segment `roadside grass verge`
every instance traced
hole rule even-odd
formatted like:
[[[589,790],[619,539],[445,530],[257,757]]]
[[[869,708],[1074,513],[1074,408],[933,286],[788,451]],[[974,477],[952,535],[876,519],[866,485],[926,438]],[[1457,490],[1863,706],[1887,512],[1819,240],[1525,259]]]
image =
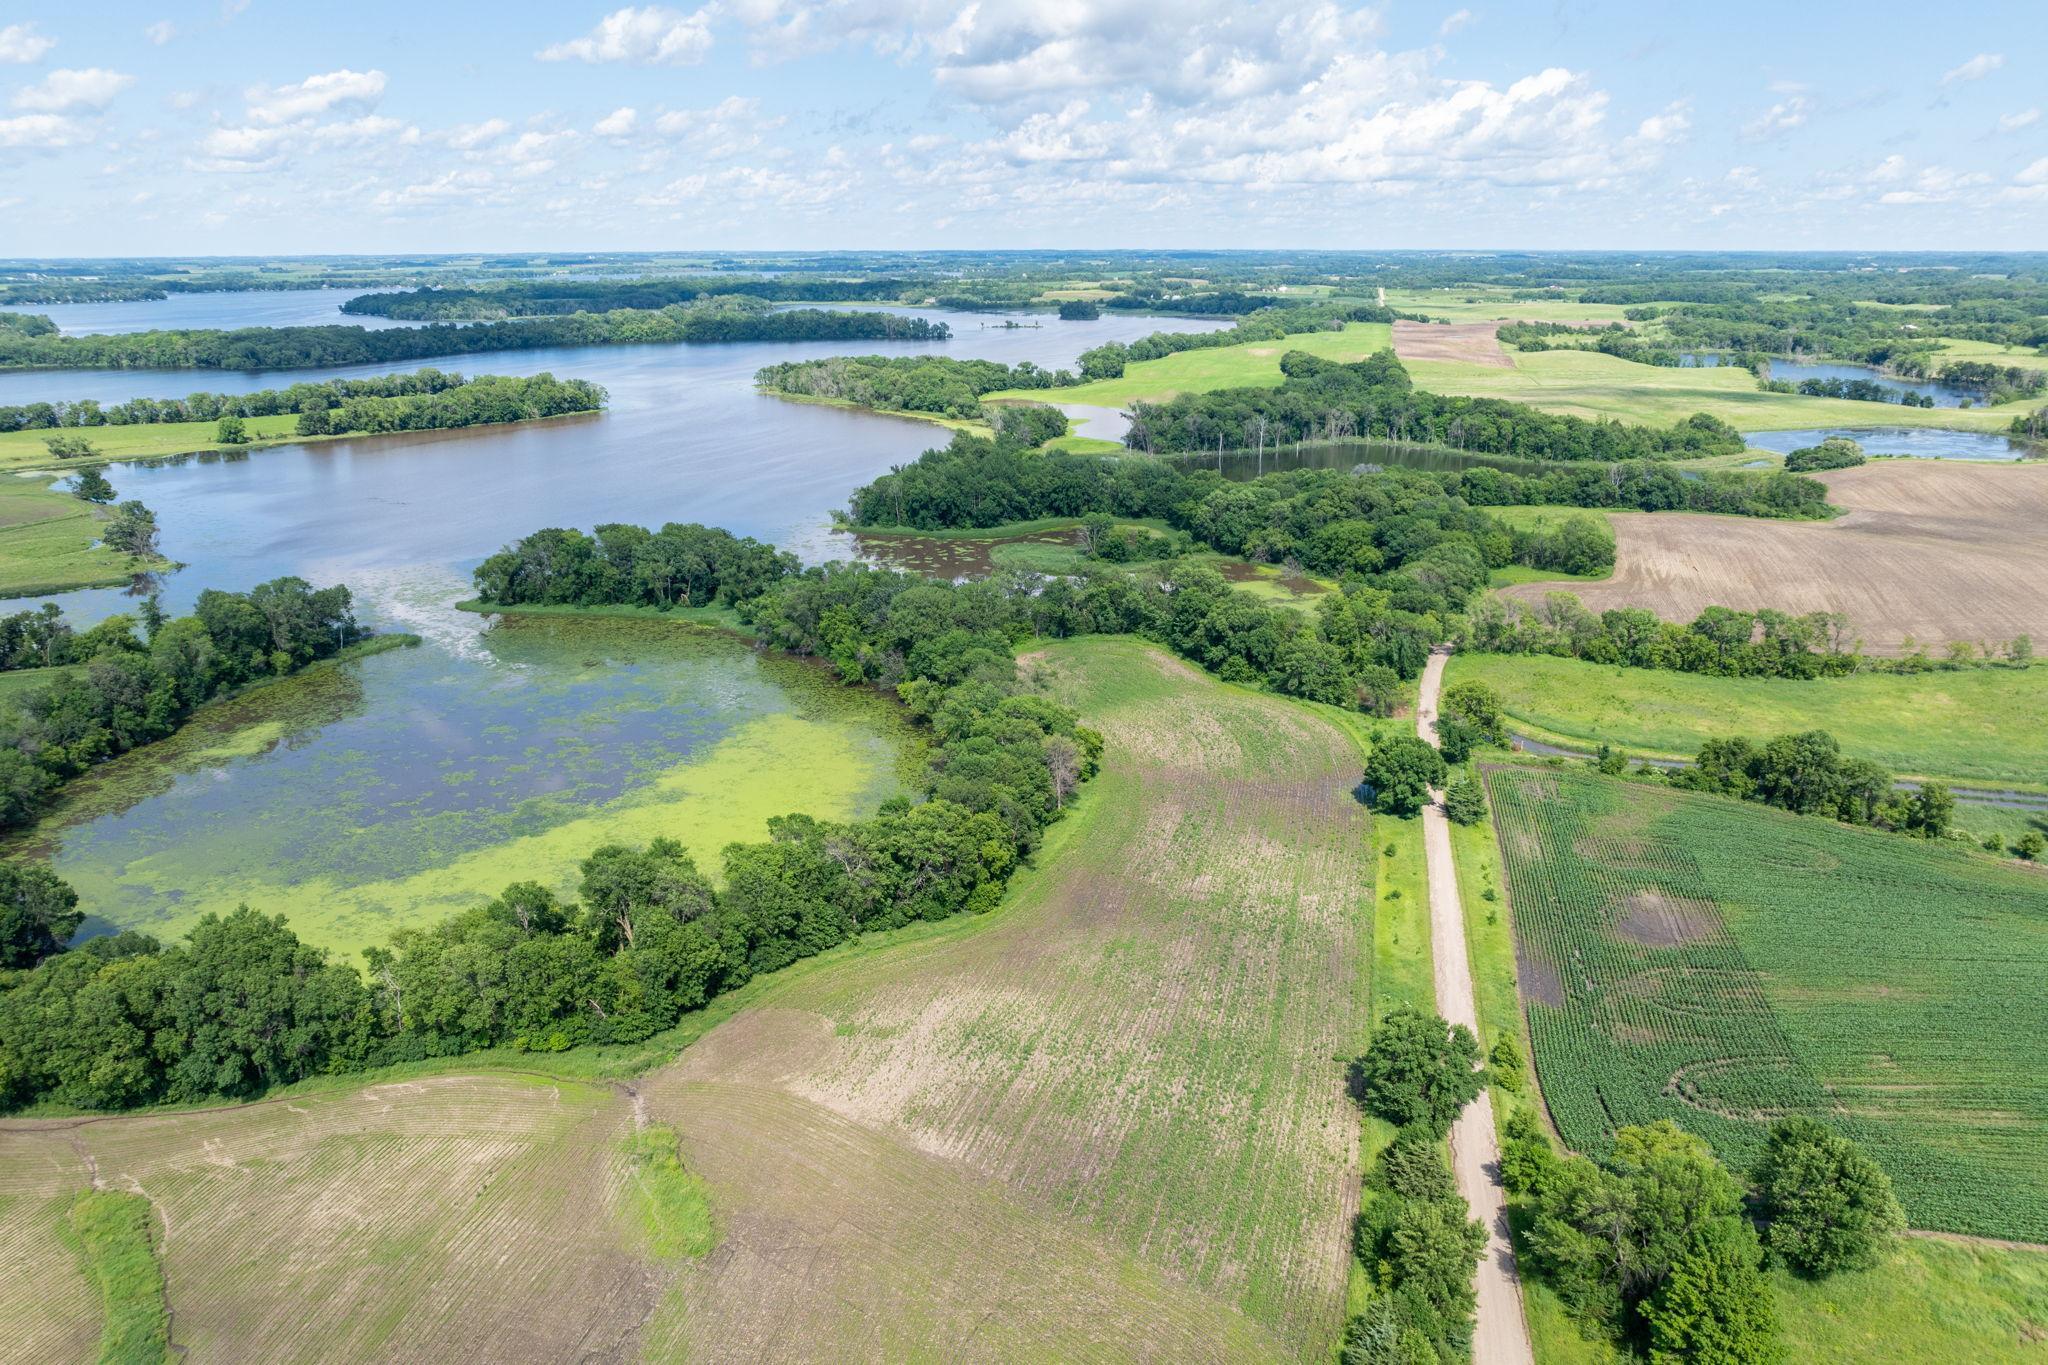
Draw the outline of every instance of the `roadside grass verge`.
[[[1975,668],[1917,674],[1864,673],[1825,679],[1722,678],[1681,672],[1617,667],[1549,656],[1458,653],[1449,661],[1446,685],[1477,679],[1496,689],[1516,729],[1532,738],[1583,748],[1607,743],[1637,756],[1690,759],[1705,740],[1735,736],[1763,737],[1819,728],[1834,734],[1847,753],[1879,763],[1904,776],[1945,778],[1961,783],[2041,791],[2048,783],[2048,728],[2039,723],[2048,712],[2048,668]]]

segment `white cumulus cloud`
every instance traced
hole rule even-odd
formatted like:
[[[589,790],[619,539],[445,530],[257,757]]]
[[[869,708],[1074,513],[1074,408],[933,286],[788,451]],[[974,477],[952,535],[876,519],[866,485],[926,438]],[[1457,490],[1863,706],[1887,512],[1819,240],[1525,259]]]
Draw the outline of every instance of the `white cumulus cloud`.
[[[620,107],[594,124],[592,131],[599,136],[612,137],[620,137],[628,135],[634,131],[638,121],[637,111],[631,107]]]
[[[546,47],[536,55],[543,61],[621,62],[636,65],[688,65],[701,62],[713,44],[710,26],[711,10],[709,6],[688,14],[662,6],[627,7],[608,14],[587,35]]]
[[[38,61],[57,45],[57,40],[37,33],[33,21],[0,27],[0,63],[26,64]]]
[[[2001,116],[1998,121],[1998,128],[2001,133],[2014,133],[2037,124],[2043,115],[2039,107],[2030,107],[2028,109]]]
[[[257,86],[247,91],[248,115],[258,123],[275,125],[295,122],[344,107],[368,110],[380,101],[388,80],[381,70],[361,72],[344,69],[312,76],[293,84],[273,87]]]
[[[54,114],[30,114],[0,120],[0,149],[51,150],[77,145],[90,140],[90,129],[75,120]]]
[[[133,84],[135,78],[130,75],[100,68],[60,69],[49,72],[43,81],[23,89],[13,97],[13,106],[18,109],[54,113],[102,110],[123,90]]]

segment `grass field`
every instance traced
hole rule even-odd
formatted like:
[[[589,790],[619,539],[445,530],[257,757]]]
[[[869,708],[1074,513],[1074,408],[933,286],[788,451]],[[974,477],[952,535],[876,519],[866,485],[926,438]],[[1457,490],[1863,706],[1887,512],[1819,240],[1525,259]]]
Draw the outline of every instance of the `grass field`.
[[[156,1255],[155,1217],[149,1199],[138,1193],[93,1189],[75,1195],[62,1226],[99,1298],[100,1324],[99,1360],[114,1365],[151,1365],[169,1359],[169,1335],[163,1274]]]
[[[1282,381],[1278,360],[1286,351],[1297,350],[1344,362],[1357,361],[1391,345],[1391,329],[1387,324],[1351,323],[1340,331],[1305,333],[1271,341],[1193,350],[1129,365],[1121,378],[1082,384],[1056,391],[1059,403],[1119,408],[1135,401],[1160,401],[1182,392],[1202,392],[1235,387],[1273,387]],[[1020,390],[987,394],[989,400],[1011,399],[1044,402],[1045,390]]]
[[[141,561],[97,545],[105,512],[39,480],[13,479],[0,489],[0,598],[59,592],[75,588],[127,584],[137,573],[160,571],[173,567],[161,558]]]
[[[1748,371],[1729,367],[1678,368],[1644,365],[1591,351],[1557,350],[1510,353],[1510,367],[1443,361],[1405,361],[1417,387],[1433,392],[1505,399],[1588,419],[1615,419],[1666,427],[1696,412],[1707,412],[1743,430],[1868,425],[1934,427],[2003,432],[2014,417],[2039,405],[2023,402],[1967,410],[1951,408],[1926,409],[1761,391]]]
[[[1833,732],[1848,753],[1881,763],[1902,775],[1949,778],[1968,783],[2037,786],[2048,780],[2048,731],[2037,722],[2048,710],[2048,667],[1975,669],[1917,675],[1867,674],[1810,681],[1730,678],[1608,666],[1545,656],[1460,654],[1452,656],[1446,682],[1480,679],[1498,691],[1509,715],[1530,737],[1588,747],[1605,741],[1637,755],[1690,758],[1704,740],[1739,735],[1755,737],[1819,728]]]
[[[1982,361],[2037,370],[2048,370],[2048,355],[2038,350],[1981,341],[1947,338],[1941,338],[1938,344],[1944,361]],[[2042,400],[2029,400],[2027,406],[2038,405]]]
[[[1517,936],[1519,982],[1550,1114],[1571,1147],[1599,1151],[1614,1125],[1673,1118],[1746,1166],[1771,1119],[1788,1112],[1814,1112],[1853,1137],[1891,1174],[1914,1226],[2032,1241],[2048,1241],[2048,1089],[2036,1062],[2048,1015],[2037,981],[2048,960],[2048,879],[2019,865],[1960,850],[1718,798],[1602,779],[1580,771],[1502,766],[1488,773]]]
[[[60,461],[51,456],[45,439],[56,433],[38,430],[0,433],[0,472],[22,469],[71,469],[115,460],[161,457],[207,450],[247,448],[223,446],[216,440],[217,422],[199,422],[134,424],[67,430],[65,434],[82,435],[92,447],[93,454]],[[303,438],[296,435],[297,414],[291,413],[244,418],[253,445],[326,438]]]
[[[1108,740],[1104,771],[996,919],[916,949],[863,956],[763,995],[645,1090],[710,1182],[726,1240],[688,1307],[693,1339],[735,1356],[784,1354],[793,1340],[835,1340],[851,1356],[1175,1354],[1318,1358],[1336,1338],[1348,1265],[1346,1221],[1356,1199],[1357,1125],[1342,1096],[1339,1058],[1358,1043],[1359,927],[1370,911],[1365,812],[1352,796],[1361,754],[1349,731],[1325,713],[1219,684],[1140,642],[1064,641],[1033,662]],[[1008,1249],[1025,1235],[1039,1240],[1020,1263]]]

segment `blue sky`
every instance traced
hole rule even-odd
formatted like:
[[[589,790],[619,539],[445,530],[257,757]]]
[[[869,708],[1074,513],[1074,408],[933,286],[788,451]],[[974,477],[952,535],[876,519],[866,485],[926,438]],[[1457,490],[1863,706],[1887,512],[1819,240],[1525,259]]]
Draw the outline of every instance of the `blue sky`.
[[[570,249],[1113,247],[2048,248],[2048,21],[2033,3],[1560,3],[1348,6],[1305,0],[986,0],[944,4],[923,0],[715,0],[703,6],[359,1],[345,7],[266,0],[49,5],[0,10],[0,256]]]

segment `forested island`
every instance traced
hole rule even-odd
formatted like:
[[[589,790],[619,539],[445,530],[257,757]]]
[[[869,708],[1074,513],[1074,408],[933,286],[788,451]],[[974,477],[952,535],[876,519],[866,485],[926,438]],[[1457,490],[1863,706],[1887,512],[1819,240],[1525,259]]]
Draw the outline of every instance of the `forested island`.
[[[502,322],[372,330],[349,325],[96,334],[68,336],[0,328],[0,368],[129,368],[282,369],[409,361],[437,356],[514,350],[636,344],[710,344],[726,342],[829,340],[943,340],[951,334],[947,324],[876,311],[777,310],[758,300],[747,299],[708,308],[703,301],[649,310],[629,309]]]
[[[654,310],[709,298],[749,298],[767,302],[888,302],[901,300],[911,283],[897,278],[847,279],[782,276],[762,279],[706,277],[618,281],[588,279],[515,282],[486,287],[447,287],[365,294],[346,301],[340,310],[347,314],[413,321],[476,321],[631,309]]]

